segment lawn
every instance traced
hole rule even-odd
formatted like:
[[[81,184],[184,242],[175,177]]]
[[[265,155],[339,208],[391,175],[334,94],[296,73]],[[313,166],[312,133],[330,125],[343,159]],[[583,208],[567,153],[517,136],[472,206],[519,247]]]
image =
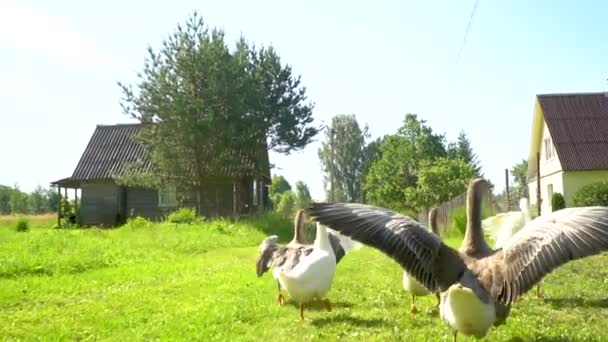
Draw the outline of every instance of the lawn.
[[[178,226],[174,224],[134,225],[108,230],[93,229],[63,230],[36,227],[25,233],[14,232],[9,221],[0,222],[0,333],[2,339],[83,340],[262,340],[403,340],[410,341],[451,340],[451,335],[445,324],[439,320],[433,296],[418,299],[419,312],[414,318],[409,312],[409,296],[401,287],[402,272],[399,266],[376,250],[365,248],[347,255],[339,265],[330,295],[334,308],[333,312],[325,312],[318,304],[307,310],[303,323],[299,320],[297,304],[289,300],[283,308],[276,304],[276,284],[269,273],[258,279],[255,274],[256,246],[267,234],[279,232],[285,241],[289,236],[290,222],[264,218],[239,224],[224,221]],[[490,331],[487,340],[498,341],[521,340],[608,340],[608,266],[608,253],[568,264],[546,278],[543,283],[545,300],[538,299],[531,293],[515,304],[506,325]],[[458,245],[459,238],[449,238],[448,243]],[[459,336],[460,341],[474,340],[463,337]]]

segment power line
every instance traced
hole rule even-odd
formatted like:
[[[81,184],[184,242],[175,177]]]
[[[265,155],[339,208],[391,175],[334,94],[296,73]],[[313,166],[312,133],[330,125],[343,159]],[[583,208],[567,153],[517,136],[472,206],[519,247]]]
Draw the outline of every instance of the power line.
[[[470,30],[470,28],[478,6],[479,0],[476,0],[469,19],[468,23],[466,27],[464,36],[460,47],[458,51],[457,57],[450,75],[449,82],[451,84],[453,78],[458,64],[463,50],[465,45],[468,34]]]

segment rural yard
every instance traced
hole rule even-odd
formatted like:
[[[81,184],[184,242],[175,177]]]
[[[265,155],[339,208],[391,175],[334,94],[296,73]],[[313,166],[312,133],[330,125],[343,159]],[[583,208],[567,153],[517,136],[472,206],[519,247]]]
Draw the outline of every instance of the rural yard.
[[[7,319],[0,326],[0,335],[9,340],[217,340],[250,341],[266,339],[289,340],[349,340],[372,341],[408,340],[451,340],[449,328],[439,319],[433,295],[418,299],[419,314],[412,316],[409,312],[410,297],[401,286],[402,268],[377,251],[367,247],[350,253],[339,263],[329,297],[333,303],[333,312],[325,312],[319,304],[307,311],[304,322],[299,320],[297,304],[287,297],[287,303],[281,308],[276,302],[276,284],[269,273],[258,279],[254,271],[258,244],[267,234],[279,232],[285,241],[291,237],[291,222],[277,219],[262,219],[244,223],[214,222],[193,225],[155,224],[148,226],[126,226],[115,229],[58,230],[47,228],[54,223],[48,221],[27,233],[19,233],[10,228],[13,222],[0,221],[0,314]],[[608,316],[608,253],[565,265],[543,280],[544,299],[537,299],[533,290],[515,304],[506,325],[491,329],[486,339],[490,341],[602,341],[608,339],[606,320]],[[462,238],[455,236],[447,240],[450,245],[458,245]],[[460,337],[464,341],[476,339]]]
[[[284,2],[174,0],[169,2],[0,0],[0,265],[0,341],[515,341],[608,341],[608,43],[608,2],[480,1]]]

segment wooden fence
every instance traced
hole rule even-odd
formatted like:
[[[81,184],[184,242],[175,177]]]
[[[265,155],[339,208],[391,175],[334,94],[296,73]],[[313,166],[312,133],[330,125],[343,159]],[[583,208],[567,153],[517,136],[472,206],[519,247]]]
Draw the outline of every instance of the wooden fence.
[[[454,209],[466,207],[466,192],[465,192],[448,201],[443,203],[436,207],[438,212],[437,220],[440,232],[447,232],[450,227],[451,221],[450,215]],[[496,213],[498,208],[493,201],[492,191],[489,187],[484,191],[483,198],[483,206],[486,208],[491,208],[492,212]],[[428,210],[424,210],[418,213],[417,218],[418,221],[428,227]]]

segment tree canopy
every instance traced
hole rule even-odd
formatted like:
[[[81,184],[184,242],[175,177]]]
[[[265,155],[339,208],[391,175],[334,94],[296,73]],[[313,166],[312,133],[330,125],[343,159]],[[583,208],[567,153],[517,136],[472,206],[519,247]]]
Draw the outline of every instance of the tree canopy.
[[[367,126],[361,128],[356,119],[355,115],[337,115],[332,118],[331,126],[325,132],[325,138],[318,153],[323,168],[324,180],[324,185],[327,198],[342,202],[362,201],[362,187],[364,179],[364,169],[366,165],[366,139],[369,135]],[[331,173],[333,172],[334,189],[334,194],[331,194]]]
[[[385,137],[380,146],[379,159],[373,163],[365,181],[366,198],[372,203],[399,211],[417,211],[448,200],[465,191],[469,181],[475,174],[475,167],[472,161],[464,159],[461,153],[468,150],[465,144],[451,144],[452,149],[446,148],[445,135],[434,133],[431,127],[427,125],[425,120],[420,119],[414,114],[406,114],[403,124],[395,134]],[[471,149],[470,155],[474,156]]]
[[[196,12],[182,25],[178,24],[176,31],[166,38],[158,50],[149,47],[142,71],[138,73],[138,81],[135,86],[119,83],[123,96],[121,104],[125,113],[147,125],[139,140],[150,148],[152,160],[155,167],[154,175],[161,183],[170,182],[180,187],[201,187],[209,175],[218,175],[227,168],[242,165],[244,156],[257,160],[257,153],[271,149],[281,153],[288,153],[305,147],[318,132],[318,128],[312,125],[312,112],[314,104],[307,99],[306,88],[302,86],[300,77],[293,74],[291,66],[283,64],[274,48],[255,47],[241,37],[232,49],[227,46],[224,31],[216,28],[210,29]],[[153,183],[153,178],[139,177],[146,183]]]
[[[481,176],[481,167],[477,158],[477,156],[473,151],[470,141],[467,136],[465,131],[461,130],[459,134],[456,142],[453,142],[448,145],[448,154],[452,159],[459,158],[466,162],[472,165],[476,176]]]

